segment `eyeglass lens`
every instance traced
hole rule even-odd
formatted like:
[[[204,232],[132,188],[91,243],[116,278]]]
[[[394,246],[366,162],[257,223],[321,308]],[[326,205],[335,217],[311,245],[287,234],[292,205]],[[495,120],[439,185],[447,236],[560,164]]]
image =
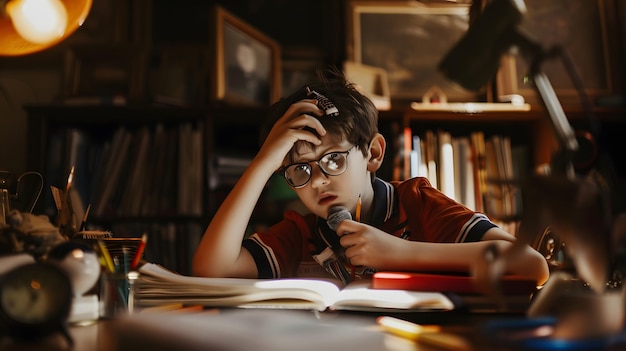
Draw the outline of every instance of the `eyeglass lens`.
[[[342,174],[347,169],[347,156],[349,151],[344,152],[335,152],[324,155],[320,160],[316,162],[322,171],[327,175],[333,176]],[[292,164],[286,168],[284,174],[285,178],[290,185],[296,187],[303,186],[310,180],[312,172],[312,167],[310,163],[300,163],[296,164]]]

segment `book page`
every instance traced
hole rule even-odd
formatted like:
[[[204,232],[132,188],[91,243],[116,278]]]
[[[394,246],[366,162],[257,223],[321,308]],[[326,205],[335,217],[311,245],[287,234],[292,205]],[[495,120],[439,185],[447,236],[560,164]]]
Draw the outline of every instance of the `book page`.
[[[386,289],[388,290],[376,289],[371,288],[371,280],[367,279],[363,279],[351,283],[339,293],[338,298],[329,308],[339,310],[441,310],[452,310],[455,308],[454,303],[443,294],[438,292],[428,292]]]

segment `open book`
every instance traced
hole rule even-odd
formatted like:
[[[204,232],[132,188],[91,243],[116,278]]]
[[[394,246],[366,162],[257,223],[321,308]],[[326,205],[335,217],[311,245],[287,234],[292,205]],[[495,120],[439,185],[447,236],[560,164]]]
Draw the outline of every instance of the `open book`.
[[[209,307],[265,308],[324,310],[348,310],[371,311],[389,310],[394,311],[419,310],[451,310],[455,307],[453,303],[445,294],[437,292],[420,292],[416,291],[371,289],[371,280],[359,280],[344,286],[333,280],[312,279],[306,278],[271,279],[212,278],[187,276],[170,271],[157,264],[147,263],[139,268],[140,275],[133,285],[133,306],[140,308],[178,303],[188,305],[198,304]]]

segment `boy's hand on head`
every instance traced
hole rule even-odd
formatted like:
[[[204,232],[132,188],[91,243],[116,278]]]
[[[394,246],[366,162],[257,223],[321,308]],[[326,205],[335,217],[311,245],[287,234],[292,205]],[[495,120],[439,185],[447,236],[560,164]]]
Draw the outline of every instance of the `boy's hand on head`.
[[[369,225],[352,220],[343,220],[337,227],[337,233],[340,237],[340,243],[345,250],[345,255],[349,263],[355,266],[364,266],[378,269],[382,269],[393,264],[404,245],[405,240],[389,234],[379,229]]]
[[[292,104],[281,118],[279,118],[270,131],[257,156],[272,162],[277,170],[280,167],[285,157],[297,141],[305,141],[318,146],[321,142],[319,136],[325,135],[326,131],[319,120],[314,116],[322,116],[323,112],[317,105],[317,100],[313,99],[305,99]],[[316,131],[317,135],[310,130]]]

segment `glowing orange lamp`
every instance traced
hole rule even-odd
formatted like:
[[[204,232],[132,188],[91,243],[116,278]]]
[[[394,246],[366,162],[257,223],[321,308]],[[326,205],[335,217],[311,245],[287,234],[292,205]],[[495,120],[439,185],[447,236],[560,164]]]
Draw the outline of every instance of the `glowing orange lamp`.
[[[91,9],[93,0],[0,0],[0,56],[17,56],[29,54],[44,50],[55,45],[64,40],[83,24]]]

